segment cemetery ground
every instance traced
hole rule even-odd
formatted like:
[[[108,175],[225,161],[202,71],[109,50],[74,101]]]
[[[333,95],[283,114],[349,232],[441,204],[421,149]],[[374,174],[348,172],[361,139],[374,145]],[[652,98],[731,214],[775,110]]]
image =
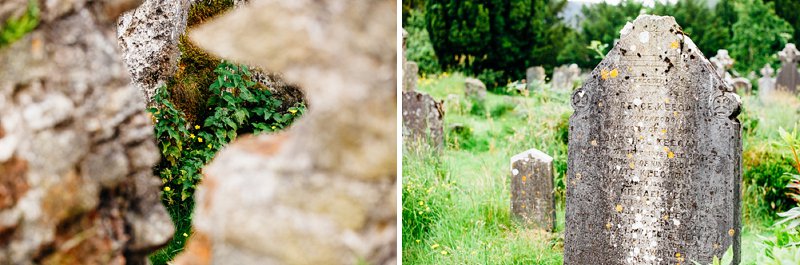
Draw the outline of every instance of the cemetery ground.
[[[564,221],[564,189],[567,155],[568,119],[571,114],[570,91],[555,91],[544,85],[532,89],[529,95],[488,93],[483,102],[464,96],[464,75],[444,73],[438,76],[421,77],[418,83],[419,90],[429,94],[438,101],[444,100],[444,123],[445,147],[439,152],[424,147],[403,149],[402,216],[402,260],[406,264],[562,264]],[[742,242],[742,264],[765,264],[766,245],[778,235],[785,237],[782,227],[773,225],[780,219],[776,214],[787,210],[795,205],[786,193],[787,178],[784,173],[794,173],[791,150],[783,144],[779,128],[790,130],[800,119],[797,111],[800,103],[795,96],[777,96],[760,102],[757,96],[743,95],[742,100],[743,111],[738,117],[742,125],[743,157],[742,207],[743,217]],[[534,147],[553,157],[557,223],[554,233],[526,228],[510,216],[510,157]]]

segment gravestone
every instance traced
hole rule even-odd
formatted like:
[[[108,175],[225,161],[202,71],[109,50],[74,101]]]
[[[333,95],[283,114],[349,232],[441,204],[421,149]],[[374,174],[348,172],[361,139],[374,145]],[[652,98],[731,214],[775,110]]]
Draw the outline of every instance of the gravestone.
[[[546,78],[545,69],[541,66],[534,66],[536,67],[531,67],[526,70],[526,80],[527,88],[529,89],[539,84],[543,84],[544,83]]]
[[[427,144],[439,150],[443,149],[443,118],[444,114],[442,102],[438,102],[429,95],[418,91],[403,91],[402,98],[402,115],[403,125],[402,132],[404,143],[412,146],[420,143]]]
[[[782,63],[782,65],[777,76],[776,85],[776,90],[794,93],[798,92],[797,86],[800,81],[800,74],[797,69],[798,56],[800,55],[800,51],[797,50],[795,44],[788,43],[783,50],[778,53],[780,59]]]
[[[709,60],[712,64],[717,73],[723,78],[723,80],[732,85],[732,78],[731,74],[726,71],[732,68],[734,61],[729,55],[728,51],[725,49],[719,49],[714,57],[710,58]]]
[[[726,84],[691,39],[683,34],[673,17],[642,15],[622,29],[620,40],[593,71],[582,87],[573,92],[572,105],[575,111],[570,118],[568,165],[566,183],[566,216],[564,264],[688,264],[692,259],[706,265],[714,256],[721,257],[729,246],[733,247],[735,265],[740,261],[740,214],[741,151],[740,124],[736,118],[740,109],[740,99]]]
[[[750,94],[752,90],[752,85],[750,81],[746,78],[741,77],[731,78],[730,83],[731,85],[736,92],[743,95],[748,94]]]
[[[474,78],[466,78],[464,85],[465,87],[465,93],[467,97],[476,98],[482,100],[485,98],[487,91],[485,84],[478,79]]]
[[[765,65],[760,71],[762,77],[758,79],[759,98],[763,98],[769,96],[775,88],[775,79],[773,76],[774,70],[769,64],[765,64]]]
[[[531,149],[511,157],[511,214],[527,225],[548,231],[553,231],[555,224],[555,205],[553,175],[553,158],[546,154],[536,149]]]
[[[551,80],[551,87],[556,90],[566,90],[571,91],[574,87],[575,82],[580,78],[580,70],[576,64],[572,64],[570,65],[563,65],[555,68],[553,73],[553,77]]]
[[[402,41],[403,75],[403,80],[402,87],[403,91],[415,91],[416,89],[419,68],[416,62],[411,61],[407,61],[405,55],[406,45],[406,41],[408,33],[404,28],[402,32],[403,43]]]

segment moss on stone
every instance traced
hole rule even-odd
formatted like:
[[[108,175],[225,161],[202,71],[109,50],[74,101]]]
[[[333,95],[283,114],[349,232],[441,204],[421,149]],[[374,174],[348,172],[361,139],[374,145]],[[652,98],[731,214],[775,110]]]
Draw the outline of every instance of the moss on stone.
[[[2,24],[0,24],[0,48],[8,45],[21,38],[35,29],[38,25],[40,20],[39,15],[39,9],[36,2],[31,0],[29,2],[27,11],[19,17],[15,18],[14,17],[10,18]]]
[[[215,80],[216,76],[214,70],[222,60],[207,53],[191,42],[186,34],[181,34],[178,45],[181,54],[177,65],[178,69],[167,85],[171,93],[171,100],[175,106],[185,113],[188,121],[192,124],[205,119],[209,114],[207,112],[208,88]],[[232,0],[202,0],[192,5],[189,10],[187,20],[187,28],[191,28],[231,9],[234,5]]]

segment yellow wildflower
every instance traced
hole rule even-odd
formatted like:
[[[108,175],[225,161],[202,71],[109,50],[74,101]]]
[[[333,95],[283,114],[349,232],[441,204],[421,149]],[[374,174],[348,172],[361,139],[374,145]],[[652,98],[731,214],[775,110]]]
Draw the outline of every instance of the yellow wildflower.
[[[276,126],[272,126],[271,129],[275,130],[276,128]]]
[[[430,246],[432,247],[430,248],[435,249],[439,247],[439,244],[434,244]]]
[[[295,109],[291,109],[288,111],[292,114],[294,114],[298,111]]]
[[[207,146],[208,149],[211,149],[212,147],[211,143],[210,145],[209,143]]]
[[[424,205],[424,201],[419,201],[419,205],[422,206]]]
[[[195,135],[194,134],[190,134],[189,138],[190,137],[192,139],[196,138],[195,137]]]
[[[203,141],[203,139],[201,137],[196,138],[199,140],[197,141],[202,143]]]
[[[442,251],[441,252],[442,255],[447,255],[448,253],[448,252],[444,250]]]
[[[164,187],[164,191],[170,191],[171,189],[171,188],[167,186],[168,187]]]
[[[195,125],[194,128],[196,129],[200,129],[200,126],[199,125]]]
[[[187,233],[183,233],[184,238],[185,237],[188,237],[188,234]]]

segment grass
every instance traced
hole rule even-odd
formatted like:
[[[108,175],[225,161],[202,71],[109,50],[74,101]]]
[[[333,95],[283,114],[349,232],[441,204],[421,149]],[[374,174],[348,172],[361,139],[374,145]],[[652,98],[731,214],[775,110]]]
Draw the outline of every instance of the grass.
[[[403,148],[402,257],[404,264],[561,264],[563,260],[564,197],[563,181],[566,170],[568,118],[572,111],[569,92],[553,92],[545,87],[526,96],[520,95],[514,96],[489,93],[483,101],[467,98],[463,93],[464,75],[444,73],[438,76],[420,78],[419,89],[439,100],[444,100],[446,147],[440,153],[424,148]],[[744,160],[744,191],[745,225],[742,236],[742,264],[754,264],[757,257],[762,253],[761,238],[769,236],[772,230],[770,226],[778,209],[794,205],[783,200],[781,175],[792,168],[782,151],[772,144],[779,140],[778,127],[789,127],[800,120],[797,110],[800,103],[795,97],[778,97],[764,103],[754,97],[744,96],[743,101],[744,111],[740,118],[745,129],[743,134]],[[511,219],[509,211],[509,161],[512,156],[531,148],[536,148],[554,157],[557,206],[557,227],[554,233],[525,228]]]

